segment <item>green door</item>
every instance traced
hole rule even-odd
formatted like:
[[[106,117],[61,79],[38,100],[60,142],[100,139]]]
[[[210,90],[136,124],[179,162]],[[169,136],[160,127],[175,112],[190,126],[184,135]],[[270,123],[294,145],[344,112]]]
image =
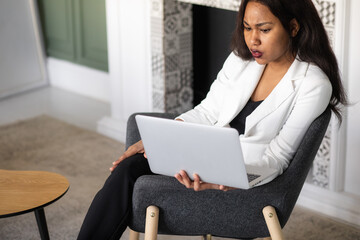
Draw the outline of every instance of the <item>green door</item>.
[[[44,35],[47,55],[66,60],[79,64],[105,71],[108,71],[107,49],[106,24],[106,19],[105,0],[38,0],[40,14]]]

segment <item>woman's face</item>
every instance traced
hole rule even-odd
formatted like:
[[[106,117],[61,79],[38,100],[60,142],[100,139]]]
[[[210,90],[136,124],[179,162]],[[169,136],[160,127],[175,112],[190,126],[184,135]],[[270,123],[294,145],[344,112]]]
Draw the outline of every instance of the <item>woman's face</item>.
[[[246,7],[243,21],[244,23],[244,35],[246,44],[256,61],[260,64],[283,63],[283,61],[288,62],[294,60],[289,50],[289,43],[290,39],[289,35],[282,25],[279,19],[273,15],[267,6],[257,2],[249,2]]]

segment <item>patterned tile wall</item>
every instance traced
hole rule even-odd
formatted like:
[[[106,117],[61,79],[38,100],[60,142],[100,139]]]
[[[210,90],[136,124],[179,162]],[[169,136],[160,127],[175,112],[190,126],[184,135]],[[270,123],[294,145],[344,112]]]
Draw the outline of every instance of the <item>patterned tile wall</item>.
[[[329,188],[330,177],[331,145],[331,124],[330,124],[321,145],[319,150],[314,160],[313,166],[311,172],[309,176],[309,181],[315,185],[325,188]],[[330,42],[334,47],[335,37],[335,26],[336,6],[336,2],[333,0],[313,0],[314,3],[317,9],[322,20],[329,37]]]
[[[329,188],[330,172],[331,149],[331,126],[329,126],[315,158],[313,164],[312,168],[309,175],[309,180],[312,184],[325,188]]]
[[[218,8],[236,11],[238,11],[240,4],[240,0],[180,0],[178,1],[184,2],[201,5],[205,6]]]
[[[237,11],[240,4],[240,0],[151,0],[151,29],[152,51],[153,107],[153,111],[181,113],[192,108],[193,93],[192,40],[192,4],[196,4],[213,7]],[[329,181],[331,145],[330,133],[330,126],[316,156],[311,173],[309,177],[309,181],[317,185],[328,189]],[[335,22],[336,0],[313,0],[328,33],[331,43],[334,44],[335,30]]]
[[[192,108],[193,94],[192,86],[193,82],[192,51],[192,5],[187,3],[180,2],[176,0],[152,0],[151,5],[152,11],[151,16],[152,48],[153,100],[153,107],[154,111],[181,113]]]

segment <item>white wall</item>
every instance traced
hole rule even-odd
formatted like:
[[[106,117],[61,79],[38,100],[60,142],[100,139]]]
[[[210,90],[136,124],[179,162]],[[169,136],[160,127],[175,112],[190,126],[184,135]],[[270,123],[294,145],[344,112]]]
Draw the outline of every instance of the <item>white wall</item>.
[[[360,0],[350,0],[349,17],[350,17],[348,35],[348,45],[347,49],[348,53],[347,61],[348,69],[347,68],[348,84],[347,88],[350,102],[355,104],[348,108],[347,125],[347,132],[346,141],[347,145],[346,150],[346,160],[345,183],[345,191],[351,193],[355,194],[360,197],[360,176],[359,172],[360,168],[360,66],[360,43],[359,45],[360,37],[360,29],[359,25],[360,21],[360,15],[358,12],[360,8]]]
[[[117,119],[127,120],[128,116],[135,112],[152,110],[151,97],[152,92],[151,79],[151,51],[150,44],[151,40],[150,35],[150,13],[148,0],[107,0],[107,10],[111,10],[107,13],[108,28],[108,37],[110,38],[108,43],[109,49],[110,57],[110,71],[112,86],[112,117]]]
[[[0,3],[0,98],[10,96],[31,89],[46,85],[47,83],[47,75],[45,67],[45,57],[41,42],[39,31],[39,25],[37,15],[37,9],[34,0],[21,1],[1,0]]]
[[[104,117],[98,124],[98,131],[106,135],[121,141],[125,141],[125,135],[126,121],[130,114],[137,112],[152,111],[151,55],[150,20],[150,11],[149,7],[150,1],[146,0],[106,0],[109,63],[109,72],[111,91],[111,116]]]

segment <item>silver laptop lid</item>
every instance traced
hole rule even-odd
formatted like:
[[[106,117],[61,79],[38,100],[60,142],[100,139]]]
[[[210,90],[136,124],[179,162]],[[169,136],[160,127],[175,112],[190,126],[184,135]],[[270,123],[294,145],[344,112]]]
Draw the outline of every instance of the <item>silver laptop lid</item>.
[[[173,176],[181,170],[185,170],[192,179],[193,173],[197,173],[204,182],[214,183],[237,188],[248,189],[249,187],[245,165],[243,159],[238,132],[234,129],[202,125],[171,120],[145,116],[137,115],[136,119],[149,163],[151,170],[155,173],[171,176]]]

